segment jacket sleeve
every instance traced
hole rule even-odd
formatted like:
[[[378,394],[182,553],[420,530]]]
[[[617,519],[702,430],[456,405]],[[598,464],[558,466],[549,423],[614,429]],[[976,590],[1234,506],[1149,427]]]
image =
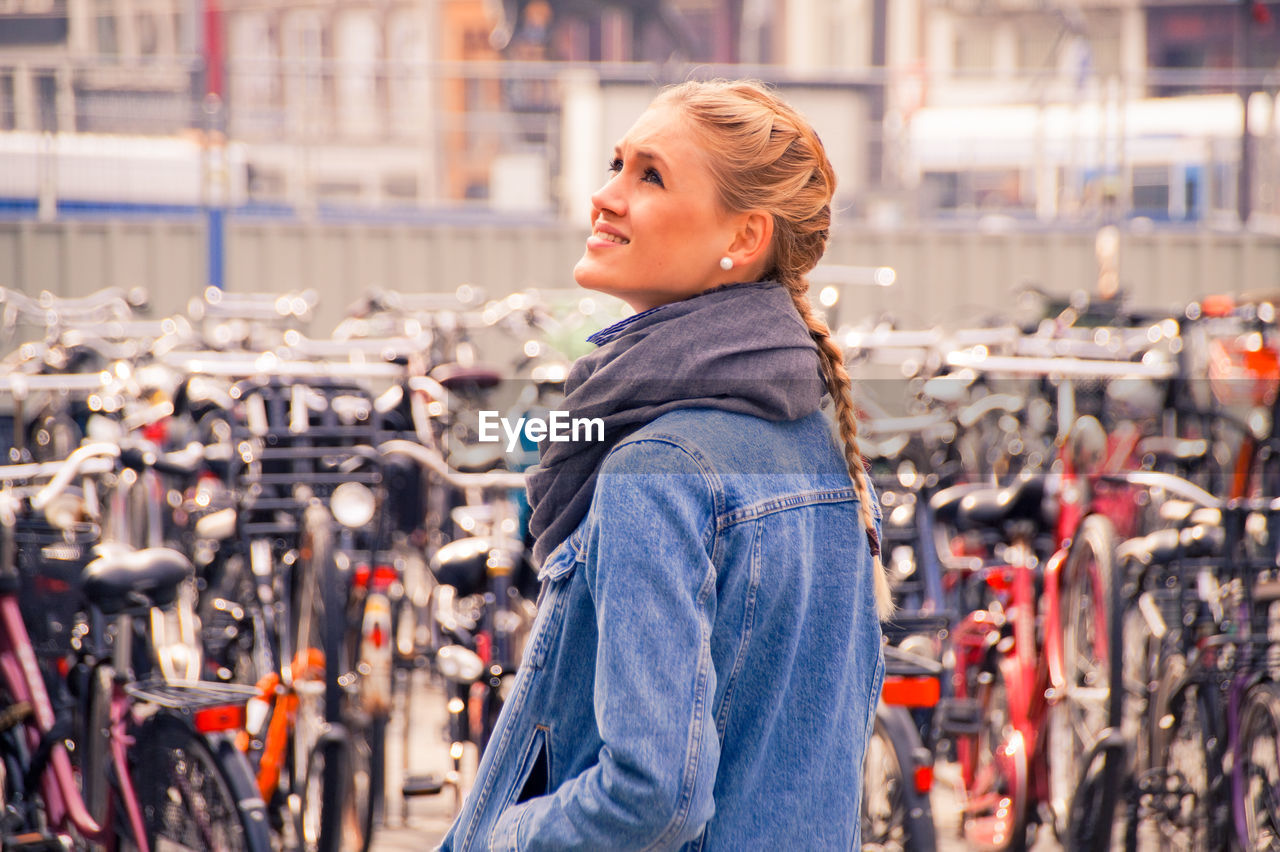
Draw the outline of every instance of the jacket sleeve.
[[[629,849],[669,849],[696,838],[714,811],[713,791],[720,752],[712,705],[717,682],[709,646],[716,605],[716,576],[710,557],[715,531],[714,493],[708,477],[691,454],[673,444],[651,438],[622,445],[609,456],[601,470],[593,500],[597,537],[587,545],[599,555],[585,566],[597,616],[598,640],[593,702],[602,744],[597,763],[547,796],[532,799],[503,812],[494,827],[491,848],[516,850]]]

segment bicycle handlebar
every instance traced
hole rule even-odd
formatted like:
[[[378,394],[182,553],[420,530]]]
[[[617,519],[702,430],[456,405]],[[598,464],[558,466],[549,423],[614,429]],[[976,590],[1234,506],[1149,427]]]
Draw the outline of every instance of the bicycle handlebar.
[[[64,491],[71,479],[79,473],[83,464],[89,460],[97,457],[118,458],[121,452],[119,445],[111,442],[102,441],[84,444],[76,449],[61,462],[57,463],[60,467],[48,484],[41,489],[31,501],[32,508],[40,511]]]
[[[22,398],[33,391],[89,392],[102,389],[108,383],[102,372],[78,374],[41,374],[0,376],[0,392],[6,392]]]
[[[320,360],[314,361],[288,361],[271,352],[247,356],[243,353],[229,353],[214,351],[176,350],[165,355],[162,360],[168,365],[192,374],[229,378],[241,378],[267,373],[274,377],[305,378],[391,379],[404,378],[405,368],[398,364],[383,362],[364,363]]]
[[[1171,363],[1148,363],[1060,357],[993,356],[981,351],[950,352],[946,357],[946,362],[949,366],[975,369],[990,372],[1043,376],[1057,376],[1077,378],[1139,378],[1168,379],[1176,374],[1176,366]]]
[[[383,455],[398,454],[407,456],[427,468],[454,487],[462,489],[524,489],[527,483],[526,474],[506,471],[495,471],[484,473],[465,473],[452,469],[439,452],[416,443],[401,439],[395,439],[380,444],[378,448]]]
[[[1103,479],[1125,482],[1149,488],[1160,488],[1178,497],[1205,508],[1220,509],[1225,504],[1222,500],[1191,482],[1175,475],[1156,471],[1129,471],[1113,474],[1102,474]]]

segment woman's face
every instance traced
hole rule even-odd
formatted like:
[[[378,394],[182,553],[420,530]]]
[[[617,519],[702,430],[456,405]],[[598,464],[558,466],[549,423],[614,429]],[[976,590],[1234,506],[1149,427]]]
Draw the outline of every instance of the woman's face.
[[[718,264],[734,241],[734,219],[721,210],[714,181],[706,163],[707,154],[696,139],[688,120],[675,105],[655,105],[642,115],[615,148],[608,180],[592,197],[592,232],[574,272],[577,283],[584,288],[601,291],[622,298],[637,312],[695,295],[718,285],[743,280],[741,271],[723,271]]]

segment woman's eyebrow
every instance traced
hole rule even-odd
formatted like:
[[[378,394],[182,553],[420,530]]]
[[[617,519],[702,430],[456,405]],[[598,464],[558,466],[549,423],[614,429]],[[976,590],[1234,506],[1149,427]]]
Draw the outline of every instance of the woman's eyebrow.
[[[665,169],[667,164],[663,157],[659,154],[653,151],[646,149],[635,149],[631,151],[631,156],[637,159],[647,160],[655,163]],[[617,158],[622,158],[623,154],[622,146],[618,145],[614,147],[614,156]]]

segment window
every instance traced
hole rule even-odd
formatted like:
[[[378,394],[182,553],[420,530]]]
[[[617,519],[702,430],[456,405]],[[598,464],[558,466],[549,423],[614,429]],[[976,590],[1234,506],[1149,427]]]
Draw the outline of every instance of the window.
[[[1169,171],[1166,166],[1137,166],[1133,168],[1132,207],[1134,213],[1164,220],[1169,217],[1170,196]]]
[[[418,196],[418,179],[416,175],[409,173],[390,173],[383,177],[382,188],[384,196],[391,201],[404,203],[416,201]]]
[[[392,14],[388,24],[388,100],[390,124],[397,135],[420,136],[430,129],[431,108],[430,88],[426,63],[428,56],[428,40],[421,12],[416,9],[403,9]]]
[[[111,56],[119,55],[119,43],[118,30],[114,0],[97,0],[95,13],[97,49],[100,54]]]
[[[967,23],[957,27],[955,49],[955,66],[958,71],[990,71],[994,65],[994,31],[989,22],[985,24],[981,21]]]
[[[335,65],[337,74],[336,89],[340,133],[365,137],[378,131],[380,111],[378,87],[378,65],[382,50],[382,38],[372,11],[356,10],[340,14],[335,29]]]
[[[266,14],[262,12],[246,12],[238,15],[230,22],[228,29],[228,70],[229,96],[235,106],[232,114],[240,131],[252,129],[261,130],[270,128],[271,124],[266,124],[268,113],[276,107],[277,87],[275,46]]]
[[[325,81],[323,74],[322,30],[320,15],[311,11],[300,11],[287,14],[282,23],[281,48],[285,71],[283,80],[287,119],[284,126],[307,136],[314,135],[322,131],[327,122],[329,111],[324,98]]]

